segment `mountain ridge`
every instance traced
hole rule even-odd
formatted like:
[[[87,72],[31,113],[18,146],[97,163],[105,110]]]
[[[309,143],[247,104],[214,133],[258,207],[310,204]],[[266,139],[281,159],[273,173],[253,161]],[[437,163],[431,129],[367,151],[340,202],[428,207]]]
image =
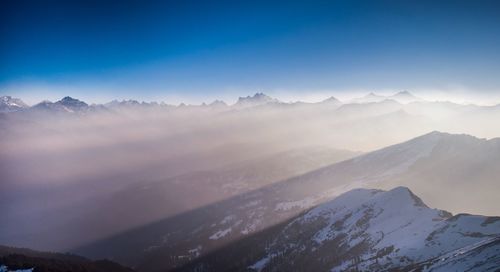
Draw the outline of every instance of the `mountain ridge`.
[[[429,208],[409,188],[400,186],[388,191],[360,188],[351,190],[327,202],[318,205],[280,224],[207,254],[175,270],[176,271],[198,271],[204,268],[210,271],[249,271],[312,271],[407,271],[435,261],[442,255],[478,244],[488,244],[493,249],[500,250],[500,244],[493,243],[500,235],[500,217],[491,217],[461,214],[454,215],[442,210]],[[484,261],[479,258],[468,258],[469,267],[484,267]],[[220,255],[226,256],[235,262],[219,259]],[[495,265],[495,259],[489,259],[488,266]]]
[[[386,100],[406,104],[417,102],[429,102],[412,94],[408,91],[400,91],[391,95],[381,95],[371,92],[361,97],[355,98],[344,102],[332,96],[318,102],[308,103],[306,104],[329,104],[338,106],[342,105],[361,104],[380,103]],[[67,96],[58,101],[54,102],[46,100],[38,103],[32,106],[28,105],[18,98],[14,98],[10,96],[0,96],[0,112],[6,112],[19,111],[35,107],[42,108],[48,108],[53,107],[57,108],[54,104],[65,106],[62,108],[57,109],[73,112],[75,107],[81,108],[91,105],[83,101]],[[299,101],[292,103],[283,102],[262,92],[258,92],[253,95],[249,95],[245,97],[239,97],[235,103],[229,106],[236,108],[245,108],[265,105],[268,104],[285,104],[289,105],[296,104],[302,104],[307,103]],[[133,106],[137,107],[142,106],[173,106],[160,102],[153,101],[151,102],[141,102],[131,99],[118,101],[116,99],[105,103],[97,104],[91,104],[97,106],[102,106],[112,108],[128,106]],[[209,104],[203,103],[197,106],[208,106],[221,107],[228,106],[227,103],[221,100],[216,100]],[[6,109],[10,102],[12,109]],[[185,103],[182,103],[178,106],[181,106]],[[498,107],[499,105],[492,107]]]

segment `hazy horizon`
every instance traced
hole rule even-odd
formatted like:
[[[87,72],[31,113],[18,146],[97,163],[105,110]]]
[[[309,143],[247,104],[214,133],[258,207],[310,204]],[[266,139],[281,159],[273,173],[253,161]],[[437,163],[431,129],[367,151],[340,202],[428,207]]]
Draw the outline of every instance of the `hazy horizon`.
[[[174,104],[208,102],[219,98],[229,103],[240,97],[262,92],[285,101],[317,101],[332,95],[345,100],[371,92],[386,94],[406,90],[430,100],[446,100],[484,104],[500,103],[500,80],[496,75],[500,73],[500,37],[497,30],[500,25],[498,1],[483,1],[476,3],[468,1],[405,1],[357,2],[331,1],[293,2],[286,5],[257,1],[251,3],[216,1],[212,3],[163,1],[142,5],[137,1],[79,2],[51,1],[44,3],[33,1],[6,1],[1,11],[2,35],[0,77],[0,94],[20,97],[31,105],[45,99],[54,100],[68,95],[92,103],[101,103],[115,99],[156,100]]]
[[[291,0],[287,1],[201,0],[6,0],[0,2],[0,246],[0,271],[157,272],[233,272],[386,271],[473,272],[496,271],[500,264],[500,0]]]
[[[71,91],[65,93],[48,95],[42,94],[36,96],[28,95],[16,95],[17,92],[8,93],[0,93],[2,95],[20,99],[31,107],[44,101],[48,101],[55,102],[67,96],[83,101],[89,104],[105,104],[114,101],[123,101],[134,100],[140,102],[151,102],[164,103],[170,105],[178,105],[182,104],[189,105],[196,105],[209,104],[215,101],[222,101],[229,105],[233,105],[241,98],[252,96],[257,93],[263,93],[277,99],[281,102],[288,103],[302,102],[309,103],[317,103],[333,97],[345,104],[354,103],[353,100],[372,94],[383,96],[390,96],[402,92],[408,92],[416,97],[429,102],[448,102],[465,105],[494,106],[500,104],[500,99],[490,95],[472,95],[465,92],[461,92],[457,95],[451,95],[448,93],[440,91],[426,92],[403,90],[385,90],[381,91],[361,90],[342,92],[330,92],[322,91],[316,92],[312,91],[304,94],[295,94],[283,91],[273,92],[267,92],[263,90],[256,91],[239,95],[228,95],[214,96],[209,98],[205,97],[189,97],[175,96],[172,98],[161,97],[146,99],[140,96],[121,96],[101,98],[88,98],[70,95]]]

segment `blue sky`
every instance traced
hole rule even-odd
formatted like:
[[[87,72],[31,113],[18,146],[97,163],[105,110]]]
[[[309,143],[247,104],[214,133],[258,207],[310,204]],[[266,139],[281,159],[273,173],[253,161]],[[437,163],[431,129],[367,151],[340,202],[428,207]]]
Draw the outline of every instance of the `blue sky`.
[[[500,1],[278,1],[96,1],[7,1],[2,2],[0,12],[0,93],[16,95],[32,103],[44,98],[55,99],[67,94],[95,102],[116,98],[172,100],[208,100],[219,97],[228,99],[261,91],[290,99],[313,98],[325,95],[347,96],[367,91],[389,92],[402,89],[424,94],[435,92],[490,97],[500,94]]]

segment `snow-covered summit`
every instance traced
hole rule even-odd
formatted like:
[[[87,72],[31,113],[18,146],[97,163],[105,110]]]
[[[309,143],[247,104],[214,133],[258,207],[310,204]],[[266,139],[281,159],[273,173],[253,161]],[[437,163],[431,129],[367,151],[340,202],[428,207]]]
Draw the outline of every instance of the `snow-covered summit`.
[[[44,101],[34,106],[33,109],[37,110],[41,110],[49,112],[66,112],[73,113],[85,111],[89,108],[88,104],[80,100],[67,96],[56,102]]]
[[[124,100],[120,101],[115,99],[105,104],[105,106],[113,108],[113,107],[128,106],[139,106],[140,104],[138,101],[134,100]]]
[[[262,93],[257,93],[252,96],[243,97],[239,97],[238,100],[234,106],[241,107],[250,107],[263,105],[271,103],[279,103],[280,101],[265,94],[261,92]]]
[[[28,105],[24,103],[21,99],[17,98],[14,98],[10,96],[1,96],[0,99],[0,112],[10,112],[17,111],[23,109],[28,108]]]
[[[330,201],[320,205],[294,220],[283,228],[267,251],[267,255],[252,267],[259,270],[267,266],[279,265],[281,261],[269,262],[274,258],[286,258],[293,256],[294,261],[304,264],[308,263],[322,270],[327,269],[333,271],[384,271],[390,269],[405,267],[416,263],[425,261],[447,253],[500,235],[500,218],[461,214],[453,216],[448,212],[430,208],[406,187],[397,187],[388,191],[365,189],[357,189],[349,191]],[[325,260],[318,266],[318,259]],[[273,267],[279,271],[281,267]]]

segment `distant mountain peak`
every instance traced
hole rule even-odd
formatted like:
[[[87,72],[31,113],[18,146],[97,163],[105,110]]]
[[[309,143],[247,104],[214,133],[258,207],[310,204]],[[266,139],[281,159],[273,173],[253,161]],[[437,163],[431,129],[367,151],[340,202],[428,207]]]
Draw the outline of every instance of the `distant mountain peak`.
[[[423,137],[426,136],[448,136],[452,134],[450,134],[445,132],[437,131],[439,130],[436,130],[432,131],[426,134],[422,135]]]
[[[375,92],[371,92],[361,97],[355,98],[351,100],[351,103],[362,103],[360,104],[368,103],[379,102],[385,99],[386,99],[386,97],[373,93]]]
[[[78,112],[82,112],[87,110],[91,107],[88,104],[80,100],[67,96],[56,102],[53,102],[46,100],[43,101],[34,106],[33,109],[38,110],[58,112],[72,112],[70,113]]]
[[[14,98],[10,96],[1,96],[0,99],[0,112],[8,112],[20,110],[26,108],[30,107],[22,101],[22,100],[18,98]]]
[[[78,104],[82,103],[86,105],[88,104],[82,101],[77,99],[70,96],[66,96],[64,97],[60,100],[59,101],[59,102],[67,104],[76,104],[74,103]]]
[[[391,100],[395,101],[399,103],[407,104],[413,102],[422,101],[424,100],[418,97],[417,97],[408,91],[404,90],[405,91],[400,91],[392,95],[387,96],[383,95],[380,95],[373,92],[371,92],[364,96],[357,98],[352,99],[351,102],[356,103],[367,103],[380,102],[384,100]]]
[[[234,105],[241,106],[256,106],[271,103],[277,103],[280,101],[267,95],[261,92],[257,92],[259,93],[256,93],[252,96],[243,97],[239,97],[237,103]]]
[[[88,107],[88,104],[80,100],[73,98],[69,96],[67,96],[55,103],[58,103],[68,107],[75,108],[79,108]]]
[[[395,94],[396,95],[409,95],[413,96],[413,94],[412,94],[408,91],[404,90],[406,91],[400,91]]]
[[[69,102],[74,101],[78,101],[78,100],[73,98],[69,96],[67,96],[63,97],[60,101],[64,101]]]
[[[238,101],[255,100],[273,100],[273,98],[267,95],[262,92],[257,92],[259,93],[255,93],[253,96],[239,97]]]
[[[424,100],[414,95],[408,91],[404,90],[404,91],[397,92],[397,93],[388,97],[388,98],[393,99],[401,103],[408,103],[420,101]]]
[[[142,104],[136,100],[129,99],[127,100],[121,100],[121,101],[114,99],[116,100],[112,100],[112,101],[105,104],[106,106],[115,107],[119,107],[126,106],[124,107],[131,106],[138,106]]]
[[[324,100],[320,102],[322,103],[328,103],[341,104],[342,102],[335,97],[333,96],[331,96],[327,98]]]
[[[433,131],[423,135],[416,138],[415,139],[425,138],[444,139],[444,138],[449,139],[457,139],[477,141],[482,141],[486,139],[479,138],[468,134],[454,134],[435,130]]]
[[[376,94],[377,93],[371,92],[366,95],[364,96],[367,97],[380,97],[380,98],[384,97],[384,96]]]
[[[29,106],[21,100],[21,99],[13,97],[9,95],[5,95],[7,96],[1,96],[0,99],[0,103],[5,104],[7,104],[13,106],[23,107],[24,108]]]
[[[224,101],[220,100],[215,100],[208,105],[213,107],[214,106],[218,107],[223,106],[227,106],[227,105]]]

